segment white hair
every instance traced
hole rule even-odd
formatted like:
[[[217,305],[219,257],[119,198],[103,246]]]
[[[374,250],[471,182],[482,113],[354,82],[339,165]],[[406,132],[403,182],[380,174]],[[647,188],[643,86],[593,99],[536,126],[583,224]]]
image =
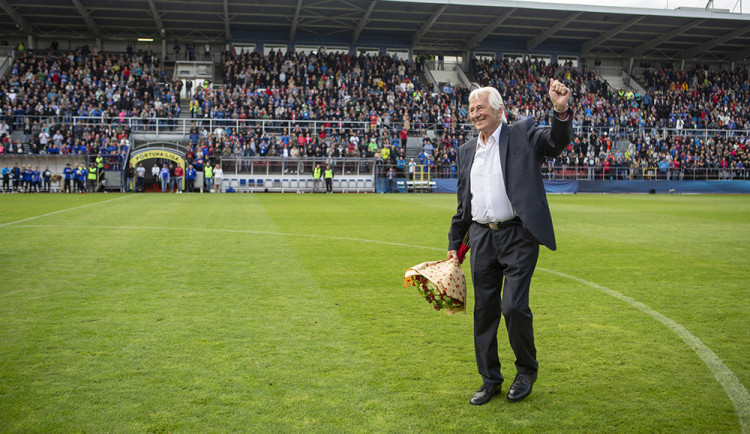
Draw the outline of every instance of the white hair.
[[[503,112],[501,116],[501,123],[507,123],[507,118],[505,113],[503,100],[498,90],[493,87],[478,87],[471,91],[469,97],[469,101],[475,98],[479,98],[479,94],[487,94],[489,103],[492,108],[498,110],[502,108]]]

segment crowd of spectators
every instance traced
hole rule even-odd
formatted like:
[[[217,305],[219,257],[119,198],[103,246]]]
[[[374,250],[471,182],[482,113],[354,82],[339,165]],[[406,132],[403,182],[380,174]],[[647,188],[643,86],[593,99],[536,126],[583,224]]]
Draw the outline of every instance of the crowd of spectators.
[[[134,53],[130,45],[126,53],[99,53],[84,46],[74,52],[62,53],[54,51],[38,52],[22,51],[11,66],[10,76],[0,77],[0,134],[5,152],[22,152],[24,148],[30,153],[64,154],[71,153],[96,154],[104,150],[110,153],[126,153],[130,131],[126,118],[139,117],[148,122],[156,118],[177,118],[180,111],[180,80],[165,83],[164,71],[159,66],[159,59],[149,53]],[[101,118],[101,124],[96,126],[75,120],[77,116]],[[23,139],[11,140],[12,131],[23,131]]]
[[[189,136],[188,161],[211,160],[218,156],[230,157],[277,156],[326,158],[349,157],[375,157],[382,163],[408,171],[404,147],[408,135],[423,134],[423,147],[417,162],[445,176],[455,175],[455,148],[474,135],[467,115],[468,89],[462,86],[445,86],[434,93],[432,83],[422,83],[417,65],[396,56],[334,53],[231,51],[221,54],[222,87],[200,82],[184,90],[193,124]],[[543,126],[549,122],[552,108],[546,95],[550,76],[562,80],[571,90],[576,135],[570,147],[548,166],[579,165],[643,167],[743,169],[747,164],[745,135],[733,131],[750,129],[750,77],[746,68],[712,72],[707,66],[696,66],[684,71],[665,66],[639,68],[646,92],[613,89],[590,69],[528,60],[519,61],[473,59],[469,72],[480,85],[496,87],[504,97],[509,122],[531,117]],[[172,120],[180,116],[181,81],[167,79],[157,57],[147,52],[101,53],[84,46],[72,53],[24,51],[13,63],[10,76],[0,78],[0,153],[27,151],[34,153],[127,154],[131,130],[158,119]],[[277,122],[276,128],[262,129],[221,120],[263,119]],[[76,116],[102,117],[101,125],[77,124]],[[23,131],[24,140],[11,141],[10,131]],[[719,130],[701,137],[692,132],[697,129]],[[137,118],[142,122],[126,123],[125,118]],[[294,127],[282,128],[289,120]],[[212,128],[204,120],[213,119]]]
[[[672,172],[681,174],[715,170],[720,178],[746,175],[748,156],[745,150],[748,140],[747,133],[739,134],[735,130],[750,130],[750,77],[746,67],[727,71],[709,71],[708,66],[697,66],[686,71],[677,71],[668,66],[656,68],[645,65],[642,70],[646,92],[642,95],[636,91],[613,89],[595,75],[593,70],[556,64],[548,65],[538,62],[504,62],[474,60],[474,74],[480,84],[497,87],[506,97],[505,103],[509,121],[532,117],[540,124],[548,123],[552,109],[546,97],[546,82],[552,77],[562,80],[572,91],[572,106],[576,113],[574,126],[577,133],[571,145],[559,157],[548,164],[549,169],[562,166],[597,167],[595,171],[586,171],[588,177],[598,174],[604,177],[643,176],[644,168],[656,168],[666,177]],[[695,133],[696,129],[717,130],[705,135]],[[619,172],[610,171],[610,167],[622,168]],[[617,141],[628,145],[615,146]]]

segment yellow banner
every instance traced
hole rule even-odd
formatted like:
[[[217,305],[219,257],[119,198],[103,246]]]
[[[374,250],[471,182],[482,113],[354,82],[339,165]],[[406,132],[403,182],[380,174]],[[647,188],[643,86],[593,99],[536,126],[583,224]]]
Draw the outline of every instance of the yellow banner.
[[[145,160],[157,158],[166,159],[178,163],[181,167],[185,168],[185,162],[183,158],[176,154],[172,152],[163,150],[148,150],[141,153],[136,154],[131,157],[130,163],[134,165]]]

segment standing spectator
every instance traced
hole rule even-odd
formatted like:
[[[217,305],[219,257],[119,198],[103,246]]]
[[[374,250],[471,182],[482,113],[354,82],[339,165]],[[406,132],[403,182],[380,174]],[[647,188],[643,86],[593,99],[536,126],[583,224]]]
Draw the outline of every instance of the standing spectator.
[[[387,193],[394,193],[393,189],[395,177],[395,169],[392,167],[388,170],[387,175]]]
[[[209,162],[207,162],[204,168],[205,187],[206,191],[211,192],[213,192],[213,168]]]
[[[13,182],[13,193],[17,193],[19,189],[19,184],[21,177],[21,171],[19,167],[18,168],[18,163],[15,163],[13,168],[11,170],[11,175]]]
[[[7,163],[6,163],[2,170],[2,175],[3,183],[2,185],[3,193],[9,193],[10,191],[10,181],[11,169],[9,168]]]
[[[40,149],[41,149],[46,151],[47,147],[48,144],[50,140],[50,136],[47,130],[48,129],[43,129],[38,136],[39,143],[40,145]]]
[[[136,192],[141,192],[145,191],[145,176],[146,170],[142,163],[140,163],[136,169]]]
[[[177,165],[174,170],[174,178],[177,189],[177,194],[181,194],[183,190],[183,180],[184,172],[183,168],[179,165]]]
[[[70,163],[67,163],[66,167],[63,170],[64,180],[63,189],[62,191],[66,193],[71,193],[72,189],[74,171],[72,168]]]
[[[409,180],[413,181],[414,179],[415,170],[416,164],[413,158],[412,158],[408,164],[408,168]]]
[[[32,178],[32,174],[31,165],[27,165],[29,166],[22,166],[21,177],[22,175],[23,188],[25,193],[27,193],[31,187]]]
[[[135,171],[133,165],[134,164],[127,164],[126,169],[126,192],[129,192],[134,189],[133,183],[134,179]]]
[[[170,174],[168,190],[171,193],[175,191],[176,191],[175,184],[175,172],[174,174],[175,164],[170,162],[169,167],[169,174]]]
[[[97,169],[95,163],[90,163],[87,175],[88,181],[88,186],[87,190],[91,192],[96,192],[97,188]]]
[[[75,171],[76,192],[81,193],[86,193],[86,185],[87,172],[83,165],[79,163]]]
[[[161,189],[163,193],[166,192],[169,185],[170,179],[170,172],[168,167],[167,164],[163,164],[163,166],[160,171],[158,176],[161,183]]]
[[[220,165],[221,164],[216,164],[214,168],[213,174],[214,180],[214,188],[215,192],[220,193],[222,192],[223,182],[223,171]]]
[[[186,187],[187,191],[192,192],[190,193],[194,192],[197,173],[195,168],[194,168],[193,164],[190,164],[187,170],[186,175]]]
[[[319,163],[314,167],[313,172],[313,188],[312,192],[314,193],[318,192],[319,185],[321,181],[322,177],[322,170]]]
[[[160,175],[161,171],[157,163],[155,162],[152,168],[153,186],[153,190],[157,192],[158,184],[160,181]]]
[[[38,166],[37,165],[31,173],[32,181],[32,192],[41,192],[42,190],[42,176]]]
[[[44,184],[44,191],[48,193],[50,192],[51,188],[51,179],[52,173],[48,166],[47,165],[45,169],[42,173],[42,176]]]
[[[324,174],[325,179],[326,191],[328,193],[332,193],[332,188],[333,172],[329,165],[326,165],[326,166]]]

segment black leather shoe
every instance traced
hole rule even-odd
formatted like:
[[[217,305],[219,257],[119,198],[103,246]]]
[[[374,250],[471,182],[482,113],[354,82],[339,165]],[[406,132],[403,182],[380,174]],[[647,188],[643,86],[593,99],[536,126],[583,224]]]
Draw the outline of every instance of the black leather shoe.
[[[483,384],[479,390],[474,394],[470,400],[471,405],[483,405],[487,403],[496,395],[500,393],[501,389],[501,383],[495,385],[489,384]]]
[[[533,385],[537,378],[537,374],[526,374],[519,373],[516,376],[510,388],[506,399],[511,402],[518,402],[526,398],[531,393]]]

